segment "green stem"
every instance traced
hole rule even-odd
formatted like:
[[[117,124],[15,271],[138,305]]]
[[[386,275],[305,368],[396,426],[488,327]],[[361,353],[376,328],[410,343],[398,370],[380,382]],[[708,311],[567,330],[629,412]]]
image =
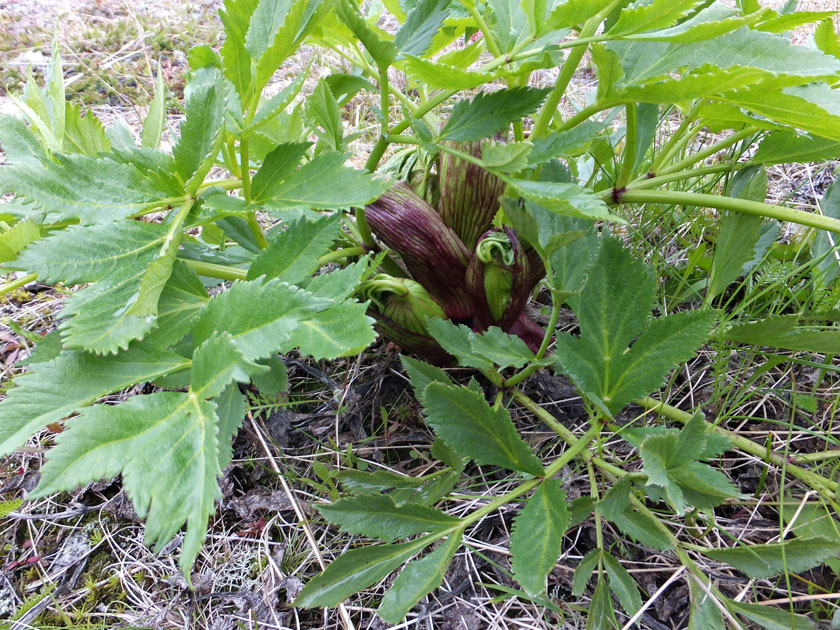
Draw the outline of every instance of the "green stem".
[[[835,233],[840,233],[840,220],[830,217],[750,200],[710,194],[668,190],[652,191],[630,189],[622,191],[613,191],[618,203],[654,203],[714,208],[774,219],[826,230]]]
[[[461,3],[467,10],[475,21],[482,33],[487,46],[488,51],[495,57],[501,57],[502,52],[494,38],[482,14],[476,8],[474,1],[468,0]]]
[[[635,168],[635,164],[637,121],[637,106],[635,102],[625,104],[626,119],[625,124],[625,142],[623,150],[624,152],[621,169],[615,184],[615,188],[623,188],[629,182]]]
[[[268,247],[268,242],[265,234],[259,224],[256,210],[248,212],[245,218],[249,228],[253,235],[257,243],[262,250]]]
[[[758,130],[754,128],[747,128],[723,139],[696,153],[694,153],[662,170],[656,175],[665,175],[670,173],[687,169],[693,165],[746,138],[753,136]]]
[[[530,135],[531,138],[538,138],[546,135],[548,128],[556,113],[559,104],[568,86],[578,69],[580,63],[588,47],[588,42],[583,45],[579,45],[572,49],[562,67],[559,75],[537,118]],[[603,18],[603,12],[587,20],[580,32],[578,40],[585,40],[594,35]]]
[[[571,446],[578,444],[579,440],[572,431],[567,428],[525,394],[518,390],[513,393],[513,397],[515,401],[537,416],[540,420],[558,434],[565,442]],[[584,461],[590,461],[600,469],[618,478],[625,477],[628,473],[624,470],[611,464],[589,452],[585,452],[580,454]]]
[[[344,247],[346,248],[336,250],[322,256],[318,260],[318,265],[320,266],[339,260],[354,256],[362,256],[368,253],[369,249],[362,247]]]
[[[421,141],[417,138],[413,136],[405,135],[393,134],[389,134],[388,139],[388,143],[395,143],[415,145],[420,145]]]
[[[477,521],[537,486],[546,479],[551,478],[558,473],[573,459],[582,453],[597,436],[600,430],[596,421],[587,431],[584,435],[573,444],[570,443],[566,451],[546,468],[544,477],[536,478],[523,483],[513,490],[492,501],[463,519],[458,526],[468,525]]]
[[[661,165],[672,156],[672,150],[684,135],[686,131],[693,121],[699,104],[698,103],[692,110],[681,122],[679,126],[674,133],[664,144],[657,153],[650,167],[650,172],[656,174]]]
[[[627,190],[637,190],[651,188],[672,182],[713,174],[731,171],[737,164],[729,162],[697,168],[654,177],[641,177],[627,184]],[[603,199],[609,199],[612,195],[612,190],[605,193],[601,193]]]
[[[36,273],[30,273],[15,280],[0,286],[0,295],[3,295],[23,286],[35,280],[39,274]]]
[[[381,132],[382,136],[388,136],[389,115],[390,105],[389,90],[388,67],[387,63],[378,65],[379,74],[380,94],[380,108],[382,117],[381,124]]]
[[[811,471],[786,461],[785,456],[772,452],[768,453],[766,447],[756,443],[735,433],[718,426],[709,424],[712,430],[726,437],[735,447],[744,452],[763,460],[767,460],[780,467],[784,466],[789,473],[822,494],[832,495],[838,491],[838,483]],[[634,402],[651,411],[660,413],[672,420],[686,424],[694,415],[667,404],[649,397],[645,397]]]
[[[251,199],[250,163],[249,152],[249,140],[246,136],[240,139],[240,165],[243,196],[246,202],[249,203]]]
[[[579,112],[556,127],[553,131],[560,132],[572,128],[585,121],[594,115],[600,112],[620,104],[613,101],[599,100],[583,109]]]
[[[188,259],[178,259],[180,260],[195,271],[198,275],[230,281],[243,280],[247,279],[247,270],[235,268],[219,264],[199,261]]]
[[[199,186],[198,193],[213,187],[218,187],[226,190],[230,190],[243,187],[241,178],[235,177],[236,178],[231,178],[207,181]]]

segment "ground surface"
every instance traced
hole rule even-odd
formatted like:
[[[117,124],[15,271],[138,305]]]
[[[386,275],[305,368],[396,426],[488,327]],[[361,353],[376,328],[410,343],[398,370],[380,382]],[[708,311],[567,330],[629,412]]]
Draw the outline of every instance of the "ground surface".
[[[223,496],[193,574],[195,590],[190,590],[177,569],[178,538],[157,554],[143,545],[143,529],[116,480],[92,484],[75,492],[21,504],[20,499],[35,485],[50,431],[1,463],[0,485],[0,620],[18,615],[17,628],[197,628],[201,629],[346,627],[336,612],[298,611],[288,606],[304,582],[352,542],[326,526],[310,506],[336,492],[330,473],[340,467],[374,466],[421,476],[433,466],[427,455],[432,435],[423,424],[396,356],[380,346],[356,360],[321,366],[289,359],[293,396],[274,400],[251,394],[251,412],[235,442],[235,458],[222,480]],[[54,24],[57,28],[71,97],[89,107],[106,123],[120,116],[137,130],[152,91],[151,68],[160,59],[171,93],[180,98],[185,60],[183,52],[196,43],[216,44],[219,40],[218,1],[9,0],[0,3],[0,112],[13,109],[7,93],[21,89],[29,66],[38,74],[49,54]],[[826,446],[819,436],[835,434],[834,411],[840,390],[835,373],[809,365],[782,362],[769,368],[764,357],[753,355],[716,356],[712,351],[702,354],[677,377],[668,402],[689,409],[711,400],[708,410],[769,449],[803,453]],[[583,525],[570,531],[564,553],[549,580],[553,611],[516,597],[494,599],[515,584],[510,578],[507,547],[511,513],[497,513],[476,524],[464,538],[473,551],[459,553],[441,588],[416,609],[404,627],[476,630],[495,628],[578,628],[589,601],[571,596],[571,572],[594,542],[594,527]],[[29,351],[24,332],[40,335],[54,328],[64,293],[35,284],[0,299],[0,364],[4,389],[18,369],[14,364]],[[744,493],[767,499],[731,510],[721,523],[731,534],[757,542],[779,534],[778,499],[783,478],[756,458],[726,460],[725,467]],[[668,581],[680,568],[673,556],[627,547],[628,567],[652,601],[640,623],[651,630],[687,627],[687,587],[683,580]],[[575,391],[563,379],[538,373],[528,385],[529,394],[578,434],[586,421]],[[794,194],[801,207],[812,206],[830,178],[830,170],[816,166],[775,170],[771,196],[779,200]],[[507,490],[506,482],[476,468],[455,512]],[[774,586],[724,575],[722,588],[749,601],[780,597]],[[372,612],[378,594],[353,597],[346,607],[358,628],[385,628]],[[832,584],[829,572],[814,571],[807,576],[811,584],[790,584],[792,596],[808,598]],[[533,443],[542,443],[553,434],[523,418],[522,431]],[[564,483],[571,498],[588,491],[588,481],[569,472]],[[296,513],[299,508],[311,524],[318,550],[310,545]],[[836,2],[814,1],[801,4],[808,9],[838,8]],[[831,613],[829,597],[813,608],[823,618]],[[721,382],[731,383],[724,399],[714,391]]]

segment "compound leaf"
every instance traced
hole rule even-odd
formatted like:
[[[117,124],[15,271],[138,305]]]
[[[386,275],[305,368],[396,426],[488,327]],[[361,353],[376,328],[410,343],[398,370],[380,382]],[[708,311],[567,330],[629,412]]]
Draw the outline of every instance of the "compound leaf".
[[[746,618],[767,630],[814,630],[816,626],[812,620],[805,616],[793,613],[789,610],[756,604],[749,604],[728,599],[724,602],[728,609]]]
[[[536,476],[544,475],[542,466],[527,443],[518,435],[508,411],[503,407],[491,408],[481,394],[465,387],[458,387],[433,381],[425,389],[424,407],[428,423],[441,438],[460,455],[472,458],[479,464],[490,464]]]
[[[402,54],[422,56],[428,49],[449,13],[448,8],[451,0],[418,0],[412,9],[408,12],[405,22],[396,34],[393,43]]]
[[[278,279],[294,285],[309,277],[318,266],[319,257],[328,252],[332,243],[338,235],[340,213],[329,216],[325,216],[313,221],[302,219],[292,224],[273,239],[262,253],[255,258],[248,270],[247,279],[251,280],[261,276]]]
[[[78,219],[82,225],[113,222],[139,212],[150,205],[170,197],[172,192],[155,179],[133,164],[120,163],[108,158],[96,159],[81,155],[62,156],[57,154],[54,161],[49,160],[36,164],[32,162],[14,164],[0,168],[0,193],[11,192],[29,202],[55,220]]]
[[[376,614],[388,623],[396,624],[403,620],[410,609],[423,597],[439,586],[461,542],[462,533],[460,529],[457,533],[451,535],[439,546],[432,552],[422,558],[411,561],[402,571],[395,581],[393,585],[386,593]]]
[[[546,577],[555,565],[560,554],[563,536],[569,524],[569,512],[566,502],[565,493],[557,479],[548,479],[542,483],[517,516],[512,529],[510,544],[514,577],[530,595],[542,594],[546,587]]]
[[[608,31],[609,36],[622,36],[644,31],[652,31],[667,28],[675,24],[703,2],[703,0],[653,0],[649,2],[636,2],[632,5],[623,9],[614,25]]]
[[[266,155],[260,168],[252,179],[251,194],[252,201],[258,204],[270,198],[272,189],[285,179],[294,173],[310,144],[306,142],[300,143],[283,143],[279,145]]]
[[[627,614],[632,616],[642,605],[641,597],[636,583],[627,571],[618,560],[605,551],[602,555],[603,564],[609,579],[609,588],[615,594],[624,610]]]
[[[536,110],[546,97],[550,90],[524,87],[488,93],[480,93],[471,101],[462,100],[455,104],[450,116],[441,133],[441,140],[475,141],[490,136],[504,128],[512,122],[520,119]]]
[[[246,359],[238,348],[232,336],[226,332],[217,332],[197,347],[193,354],[190,378],[190,391],[199,399],[211,398],[220,394],[232,382],[249,382],[251,374],[267,372],[269,368],[252,362]]]
[[[217,157],[224,137],[225,90],[221,80],[221,73],[217,68],[207,67],[197,71],[185,90],[185,117],[180,129],[180,136],[173,150],[177,172],[185,183],[185,190],[190,195],[194,195]]]
[[[590,399],[610,415],[615,414],[634,398],[644,395],[660,385],[671,368],[689,358],[710,332],[715,316],[712,311],[696,311],[660,318],[648,326],[628,351],[627,346],[646,325],[655,302],[654,278],[641,262],[637,261],[615,239],[606,239],[589,272],[589,277],[581,295],[578,311],[581,332],[580,336],[558,335],[556,341],[558,365]]]
[[[190,364],[187,359],[166,350],[151,350],[140,345],[113,356],[98,356],[76,351],[64,351],[54,359],[33,365],[31,371],[15,378],[15,385],[0,404],[0,413],[4,421],[0,424],[0,453],[7,454],[24,443],[34,432],[79,410],[105,395],[137,383],[142,383],[183,368]]]
[[[521,179],[511,179],[510,181],[517,193],[527,200],[558,214],[594,220],[611,220],[624,223],[623,219],[612,214],[604,201],[598,196],[586,189],[574,183],[559,182],[536,181]]]
[[[294,606],[310,608],[325,606],[335,606],[351,595],[378,582],[424,548],[433,542],[433,538],[426,536],[413,541],[399,544],[378,545],[355,549],[342,554],[323,571],[306,585],[294,602]]]
[[[155,91],[153,99],[149,106],[147,114],[144,120],[141,138],[141,147],[156,149],[159,147],[166,120],[166,109],[165,104],[167,91],[163,76],[162,67],[159,66],[155,84]]]
[[[122,472],[123,484],[139,515],[146,518],[145,537],[159,549],[173,537],[185,522],[187,526],[179,564],[183,572],[187,574],[205,536],[209,516],[214,509],[214,500],[220,495],[217,479],[221,472],[219,465],[215,406],[190,394],[163,392],[155,394],[136,396],[117,406],[99,405],[86,409],[79,417],[69,422],[69,428],[57,436],[56,443],[42,471],[42,479],[33,494],[39,497],[60,490],[67,490],[100,478],[110,478]]]
[[[720,562],[724,562],[736,568],[752,579],[767,578],[787,572],[797,573],[808,570],[840,554],[840,541],[815,537],[813,538],[797,538],[779,543],[745,545],[731,548],[703,550],[704,555]]]
[[[424,532],[437,531],[459,524],[459,519],[448,515],[434,508],[409,502],[396,505],[391,496],[382,494],[364,494],[358,496],[343,498],[331,504],[316,505],[317,509],[330,523],[340,526],[342,530],[354,534],[366,535],[387,542],[400,538],[406,538]]]
[[[362,206],[381,196],[389,187],[389,182],[373,178],[372,174],[342,166],[348,155],[332,152],[321,154],[283,180],[270,188],[264,195],[271,201],[271,208],[277,208],[305,206],[322,209],[335,209]]]

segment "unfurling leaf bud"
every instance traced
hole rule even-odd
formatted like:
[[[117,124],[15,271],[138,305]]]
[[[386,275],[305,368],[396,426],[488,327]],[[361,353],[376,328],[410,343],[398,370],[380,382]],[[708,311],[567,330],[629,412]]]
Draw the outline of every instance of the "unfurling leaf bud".
[[[470,321],[474,316],[474,308],[466,289],[465,278],[469,252],[453,231],[444,224],[440,216],[404,182],[397,182],[388,192],[366,208],[366,216],[372,232],[388,246],[400,255],[410,273],[442,307],[447,317],[459,322]]]
[[[524,308],[530,294],[529,260],[514,231],[506,227],[504,231],[492,230],[484,234],[479,241],[467,272],[467,283],[471,293],[478,306],[478,324],[480,328],[496,325],[506,329],[514,323]]]
[[[422,334],[428,334],[426,323],[426,318],[446,318],[445,312],[441,307],[428,293],[425,288],[416,281],[406,278],[398,278],[384,274],[378,274],[365,282],[361,288],[363,295],[369,299],[380,314],[411,331]]]
[[[453,229],[467,248],[472,251],[480,236],[490,228],[500,205],[499,198],[505,193],[506,185],[501,179],[482,168],[461,158],[442,152],[440,158],[440,200],[439,207],[444,223]],[[481,158],[481,142],[466,143],[448,141],[444,145],[477,158]]]
[[[426,318],[447,318],[441,307],[418,282],[407,278],[398,278],[383,274],[378,274],[364,283],[360,289],[365,298],[369,299],[372,304],[369,314],[376,320],[376,328],[384,338],[399,345],[403,351],[420,355],[432,362],[442,364],[447,363],[452,359],[428,333]]]

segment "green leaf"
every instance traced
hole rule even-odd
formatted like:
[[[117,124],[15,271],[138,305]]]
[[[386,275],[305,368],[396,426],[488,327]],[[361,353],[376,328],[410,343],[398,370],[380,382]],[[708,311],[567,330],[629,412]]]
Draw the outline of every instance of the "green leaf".
[[[260,106],[250,124],[243,130],[242,135],[245,136],[253,133],[277,118],[294,100],[303,86],[308,73],[302,71],[291,83]]]
[[[474,334],[468,327],[462,324],[458,325],[443,319],[427,319],[427,326],[430,333],[443,349],[457,358],[460,365],[475,368],[480,370],[492,368],[492,361],[474,352],[471,343],[471,339]]]
[[[315,131],[323,145],[334,151],[341,151],[345,149],[344,132],[340,110],[336,100],[325,79],[321,79],[315,89],[306,101],[306,117],[316,127],[321,127]]]
[[[117,406],[100,405],[89,408],[70,423],[67,430],[58,435],[33,496],[43,496],[59,490],[68,490],[100,478],[109,478],[121,473],[123,484],[139,515],[146,518],[145,538],[159,550],[174,536],[183,524],[187,524],[179,565],[187,576],[205,536],[209,516],[214,510],[214,500],[221,495],[216,481],[222,472],[219,468],[216,417],[213,404],[199,400],[190,394],[164,392],[134,397]]]
[[[725,339],[732,341],[755,345],[776,347],[796,351],[827,353],[834,354],[840,352],[840,333],[834,329],[822,329],[797,326],[798,318],[795,314],[768,318],[755,322],[736,325],[725,332]]]
[[[253,202],[258,204],[270,198],[272,190],[281,182],[295,172],[310,143],[283,143],[274,148],[265,158],[262,165],[252,179],[251,197]]]
[[[267,357],[276,352],[294,347],[295,334],[303,320],[332,305],[332,301],[314,296],[298,288],[276,280],[271,280],[264,283],[260,281],[236,282],[226,291],[213,297],[193,324],[193,338],[197,346],[218,331],[226,331],[232,334],[244,356],[250,360]]]
[[[574,183],[537,181],[521,179],[511,179],[510,182],[513,186],[515,191],[529,202],[535,203],[551,211],[562,215],[583,218],[591,220],[610,220],[623,223],[624,220],[610,212],[608,207],[602,199],[588,190]]]
[[[643,545],[660,550],[666,550],[674,548],[670,539],[657,525],[657,521],[646,515],[629,508],[609,519],[618,527],[621,532]]]
[[[233,85],[243,103],[250,102],[253,92],[251,68],[252,59],[245,46],[245,40],[252,15],[256,8],[258,0],[225,0],[224,7],[219,13],[225,32],[225,38],[220,50],[224,75]]]
[[[446,124],[441,132],[440,140],[474,141],[490,136],[506,127],[511,123],[524,117],[535,111],[547,96],[549,89],[519,87],[508,90],[501,90],[489,93],[480,93],[471,101],[462,100],[456,103]]]
[[[17,223],[4,232],[0,233],[0,263],[10,262],[16,260],[21,252],[29,245],[41,238],[41,230],[32,220],[27,219]]]
[[[130,313],[126,306],[136,297],[143,279],[143,270],[138,270],[132,274],[119,277],[112,280],[104,280],[72,294],[65,304],[62,317],[70,317],[60,325],[64,347],[84,350],[97,353],[114,353],[121,349],[126,349],[132,340],[141,339],[156,325],[154,317]]]
[[[292,0],[258,0],[250,22],[245,41],[245,47],[253,60],[258,61],[266,52],[272,44],[277,34],[283,26],[293,4]]]
[[[451,380],[444,370],[440,368],[407,356],[408,355],[400,355],[400,359],[414,389],[416,398],[419,402],[423,403],[425,395],[426,386],[433,382],[437,382],[447,384],[451,384]]]
[[[173,150],[177,172],[185,182],[186,192],[190,195],[194,195],[213,164],[220,150],[224,137],[225,92],[221,79],[221,73],[218,69],[207,67],[195,72],[185,91],[185,119],[180,128],[180,136]]]
[[[664,42],[625,42],[615,41],[607,44],[607,48],[617,54],[625,73],[625,80],[628,85],[639,84],[646,79],[663,76],[680,70],[689,71],[701,68],[712,69],[746,69],[759,80],[782,77],[792,85],[800,84],[835,75],[840,69],[840,61],[817,51],[800,46],[795,46],[786,38],[745,28],[737,30],[709,40],[685,44]],[[720,92],[723,88],[712,88],[712,92]]]
[[[827,139],[815,136],[799,135],[791,132],[773,131],[763,138],[752,161],[756,163],[774,164],[804,162],[817,162],[833,158],[840,153],[840,141]]]
[[[0,404],[0,413],[4,421],[0,424],[0,453],[5,455],[22,445],[35,432],[48,424],[58,421],[107,394],[183,368],[190,364],[187,359],[166,350],[150,350],[140,345],[114,356],[98,356],[76,351],[64,351],[56,358],[33,365],[31,371],[15,378],[15,385]]]
[[[636,583],[627,571],[618,560],[608,553],[604,552],[601,557],[609,579],[609,588],[616,596],[625,612],[631,616],[637,612],[641,607],[642,603],[640,594]]]
[[[719,3],[714,3],[689,18],[672,27],[629,35],[627,39],[639,39],[691,43],[710,39],[730,32],[742,27],[750,25],[760,20],[763,16],[773,14],[769,9],[744,16],[738,15],[738,11]]]
[[[616,619],[614,609],[605,578],[599,575],[598,582],[594,592],[587,613],[585,630],[606,630],[619,627]]]
[[[390,186],[389,182],[374,178],[370,173],[341,166],[348,156],[338,153],[322,153],[284,180],[271,187],[266,195],[271,201],[269,209],[303,206],[324,209],[348,208],[352,206],[363,206],[381,196]]]
[[[586,553],[578,566],[574,571],[572,583],[572,594],[576,597],[580,597],[584,592],[589,581],[598,565],[601,555],[601,550],[595,548]]]
[[[655,302],[655,288],[653,275],[614,239],[606,239],[592,267],[581,297],[578,313],[581,336],[558,335],[556,341],[557,364],[590,399],[611,416],[635,398],[644,395],[662,384],[669,371],[677,364],[691,357],[696,349],[706,338],[714,322],[715,314],[710,311],[692,311],[661,318],[650,324],[628,351],[627,346],[645,326]]]
[[[798,538],[780,543],[752,544],[729,548],[702,550],[703,554],[712,559],[729,564],[739,570],[752,579],[762,579],[788,572],[796,573],[806,571],[819,565],[829,559],[840,555],[840,541],[816,537],[814,538]]]
[[[65,94],[64,77],[59,50],[58,34],[55,33],[52,42],[52,51],[51,60],[45,71],[46,93],[46,99],[45,104],[54,135],[61,145],[65,132]]]
[[[260,0],[258,7],[253,16],[246,39],[246,48],[248,48],[248,38],[259,20],[264,19],[266,13],[261,10],[266,6],[270,28],[268,40],[270,44],[263,54],[252,57],[256,60],[255,77],[255,89],[260,92],[284,61],[296,51],[306,38],[325,16],[331,7],[331,3],[318,0]]]
[[[300,593],[293,604],[300,608],[310,608],[326,606],[333,607],[345,600],[349,596],[378,582],[434,541],[430,535],[413,541],[399,544],[370,546],[351,550],[342,554],[328,566],[326,570],[310,581]]]
[[[337,302],[344,300],[352,295],[361,281],[374,269],[378,266],[370,256],[366,256],[353,263],[342,268],[315,276],[306,285],[307,290],[317,297],[331,298]]]
[[[299,220],[273,238],[266,249],[255,258],[248,270],[247,279],[251,280],[263,276],[268,279],[274,278],[293,284],[299,283],[310,276],[317,269],[319,257],[328,252],[333,241],[337,238],[341,218],[340,214],[322,217],[315,221]]]
[[[110,141],[98,118],[89,110],[83,118],[79,106],[66,102],[65,113],[65,129],[62,150],[67,153],[80,153],[96,159],[101,155],[107,153],[111,147]]]
[[[753,258],[755,246],[761,235],[762,217],[733,212],[726,212],[721,221],[709,278],[708,297],[712,298],[719,295],[736,279],[742,274],[745,267]],[[759,166],[742,168],[735,176],[730,184],[729,196],[762,202],[766,199],[767,183],[766,169]]]
[[[816,626],[808,617],[793,613],[789,610],[755,604],[749,604],[727,599],[725,604],[728,609],[746,618],[767,630],[814,630]]]
[[[164,82],[162,69],[159,65],[155,86],[155,91],[153,99],[149,106],[147,114],[144,120],[141,138],[141,147],[148,148],[157,149],[159,146],[166,119],[166,94],[167,90]]]
[[[229,333],[223,332],[217,332],[197,347],[193,354],[190,381],[190,392],[200,399],[211,398],[220,394],[232,382],[249,382],[251,373],[265,373],[269,369],[247,360],[238,349],[235,341]]]
[[[37,165],[47,160],[44,150],[34,134],[20,117],[9,114],[1,114],[0,119],[0,144],[5,155],[5,163],[6,167],[13,164],[30,163]]]
[[[12,192],[31,203],[55,221],[77,219],[84,225],[113,222],[139,212],[151,204],[170,197],[171,191],[164,189],[156,179],[132,164],[122,164],[107,158],[95,159],[80,155],[66,156],[56,155],[55,160],[37,164],[31,163],[4,166],[0,171],[0,193]]]
[[[554,6],[548,19],[548,26],[553,29],[556,29],[581,25],[590,18],[596,15],[608,7],[612,2],[612,0],[589,0],[585,1],[575,0],[567,0]]]
[[[343,532],[364,535],[388,542],[401,538],[406,538],[424,532],[440,531],[455,526],[460,522],[458,518],[447,515],[439,510],[414,503],[404,503],[397,506],[391,496],[380,494],[369,494],[340,499],[330,505],[322,504],[316,505],[317,509],[330,523],[340,526]]]
[[[183,262],[175,261],[172,274],[163,289],[158,305],[157,328],[145,338],[150,344],[163,348],[167,347],[179,341],[189,332],[192,320],[208,302],[209,295],[195,272]]]
[[[457,387],[435,382],[426,386],[424,407],[428,423],[447,444],[461,455],[474,459],[477,463],[494,465],[536,476],[544,475],[542,466],[527,443],[518,435],[508,411],[504,407],[490,408],[482,395],[464,387]]]
[[[713,599],[697,584],[694,578],[688,580],[690,589],[690,602],[688,630],[726,630],[721,613],[720,609]]]
[[[356,494],[371,494],[396,489],[416,490],[422,484],[421,480],[383,470],[372,472],[353,470],[345,470],[338,473],[337,477],[342,483],[347,491]]]
[[[648,488],[652,485],[661,489],[678,514],[683,514],[688,504],[703,508],[715,507],[727,498],[742,496],[721,471],[696,461],[720,449],[715,440],[710,443],[710,435],[702,416],[694,415],[678,434],[672,431],[651,435],[644,439],[639,449],[644,465],[643,470],[648,476]]]
[[[409,55],[405,63],[407,72],[415,83],[438,89],[456,90],[471,89],[492,81],[495,77],[494,73],[463,69],[437,61],[432,61]]]
[[[398,50],[405,55],[415,55],[420,56],[424,55],[432,43],[432,40],[439,31],[449,13],[448,8],[451,0],[418,0],[414,6],[408,13],[405,21],[395,36],[394,43]]]
[[[335,0],[335,11],[343,23],[347,25],[355,36],[381,67],[387,67],[393,62],[397,55],[397,49],[392,41],[388,41],[383,33],[378,32],[371,27],[360,12],[354,0]]]
[[[515,578],[530,595],[537,595],[545,592],[547,576],[556,564],[560,554],[563,536],[569,524],[569,514],[564,491],[557,479],[546,479],[539,487],[514,520],[510,543],[511,561]]]
[[[816,46],[819,50],[836,58],[840,59],[840,39],[836,33],[834,23],[832,19],[825,19],[818,24],[813,35],[813,39]]]
[[[507,173],[514,173],[524,169],[529,165],[528,157],[533,147],[530,142],[499,143],[492,141],[484,141],[481,147],[481,161],[487,169],[495,169]]]
[[[230,384],[220,395],[212,400],[215,404],[219,427],[218,440],[219,469],[223,470],[231,461],[233,454],[233,439],[239,429],[246,414],[246,404],[245,397],[240,391],[238,385]]]
[[[811,250],[812,257],[818,260],[814,274],[820,282],[827,286],[835,279],[840,271],[840,263],[838,263],[836,250],[837,236],[823,230],[818,230],[815,235]],[[826,189],[819,203],[821,213],[832,218],[840,218],[840,186],[834,182]]]
[[[165,230],[161,225],[135,221],[123,221],[118,223],[93,227],[71,226],[44,239],[34,242],[24,250],[15,263],[15,267],[38,273],[41,281],[51,283],[60,282],[75,284],[110,279],[115,273],[133,273],[143,269],[154,257],[157,249],[163,241]]]
[[[533,140],[533,148],[528,157],[528,166],[535,166],[558,157],[571,157],[579,155],[586,151],[594,139],[604,130],[605,125],[598,121],[588,120],[568,130],[553,132],[546,136]]]
[[[346,301],[314,314],[302,320],[292,339],[292,346],[282,349],[287,351],[297,347],[303,354],[310,355],[316,359],[333,358],[356,355],[376,341],[376,333],[373,327],[374,320],[366,315],[368,304],[354,301]]]
[[[396,624],[403,620],[411,608],[423,597],[439,586],[460,544],[462,536],[462,530],[450,536],[432,552],[420,559],[411,561],[398,576],[393,585],[385,594],[381,604],[377,611],[377,615],[385,621],[392,624]]]
[[[469,340],[473,353],[496,364],[500,370],[509,367],[520,368],[536,360],[536,357],[521,338],[507,334],[497,327],[494,326],[479,334],[471,332]]]
[[[675,24],[681,19],[687,16],[698,6],[702,4],[703,0],[652,0],[648,2],[636,2],[632,5],[623,9],[614,25],[606,32],[610,36],[618,36],[627,35],[643,31],[652,31],[669,27]]]

